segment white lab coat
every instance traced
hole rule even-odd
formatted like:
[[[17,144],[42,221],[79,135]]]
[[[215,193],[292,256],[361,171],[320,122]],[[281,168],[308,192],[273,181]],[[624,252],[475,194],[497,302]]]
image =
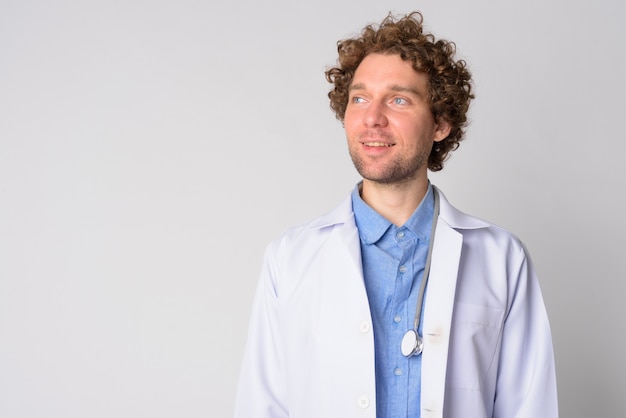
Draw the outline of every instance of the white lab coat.
[[[424,346],[422,365],[421,417],[474,418],[488,417],[553,418],[558,416],[555,370],[549,325],[537,278],[525,248],[518,239],[500,228],[462,213],[450,205],[440,191],[441,202],[424,311]],[[235,409],[235,418],[328,418],[375,417],[375,367],[372,323],[362,273],[359,238],[349,196],[337,209],[307,224],[291,229],[268,247],[253,306],[247,344],[242,367]]]

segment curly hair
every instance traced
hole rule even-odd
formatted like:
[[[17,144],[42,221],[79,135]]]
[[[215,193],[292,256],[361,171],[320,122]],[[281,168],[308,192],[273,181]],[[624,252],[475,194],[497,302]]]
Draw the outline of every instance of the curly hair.
[[[423,15],[418,12],[413,12],[397,19],[390,13],[378,26],[368,25],[362,31],[359,37],[341,40],[337,43],[338,55],[337,66],[329,69],[325,72],[327,81],[334,86],[328,94],[330,106],[335,113],[337,119],[343,122],[348,102],[349,88],[358,67],[364,58],[370,53],[398,54],[402,59],[411,63],[415,71],[426,74],[429,80],[430,109],[435,120],[447,122],[451,128],[449,135],[434,146],[429,156],[428,167],[431,171],[440,171],[450,152],[457,149],[464,135],[467,124],[467,112],[471,101],[474,97],[472,92],[471,75],[464,60],[455,60],[456,47],[454,43],[443,40],[436,40],[432,34],[423,32]]]

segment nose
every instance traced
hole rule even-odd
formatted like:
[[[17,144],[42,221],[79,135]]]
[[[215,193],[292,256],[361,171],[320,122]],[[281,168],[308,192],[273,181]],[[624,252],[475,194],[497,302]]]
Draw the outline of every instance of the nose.
[[[383,127],[387,125],[387,118],[385,112],[384,105],[376,101],[372,101],[368,106],[364,114],[364,125],[368,127]]]

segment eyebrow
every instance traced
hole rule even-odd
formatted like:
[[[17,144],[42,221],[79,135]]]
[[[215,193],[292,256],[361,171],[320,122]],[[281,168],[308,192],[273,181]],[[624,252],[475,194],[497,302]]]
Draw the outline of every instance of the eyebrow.
[[[409,93],[415,95],[419,97],[424,97],[425,95],[421,92],[414,88],[394,84],[389,86],[388,85],[388,89],[395,92],[402,92]],[[364,83],[357,83],[352,85],[348,89],[349,91],[360,90],[366,90],[366,87]]]

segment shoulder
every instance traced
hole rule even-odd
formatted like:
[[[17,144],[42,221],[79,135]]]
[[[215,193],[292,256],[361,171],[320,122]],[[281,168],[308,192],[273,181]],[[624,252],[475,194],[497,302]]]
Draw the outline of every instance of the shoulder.
[[[338,205],[330,211],[320,216],[297,225],[291,226],[269,243],[268,250],[275,255],[284,255],[285,252],[295,252],[309,253],[314,247],[322,245],[326,241],[333,231],[340,229],[351,232],[353,229],[356,234],[356,228],[354,220],[354,216],[350,197],[348,196]]]
[[[463,237],[465,247],[483,247],[491,253],[496,252],[519,253],[525,253],[524,245],[518,237],[510,231],[500,226],[488,221],[468,214],[458,209],[449,203],[443,193],[439,192],[441,200],[441,209],[440,218],[448,226],[460,233]]]
[[[351,203],[349,198],[332,211],[324,215],[307,222],[289,228],[269,244],[266,250],[264,260],[264,271],[269,272],[267,276],[276,292],[279,287],[284,300],[298,289],[306,288],[313,292],[318,290],[320,280],[326,280],[331,277],[336,277],[338,269],[344,268],[348,271],[358,258],[358,233],[351,208]]]

